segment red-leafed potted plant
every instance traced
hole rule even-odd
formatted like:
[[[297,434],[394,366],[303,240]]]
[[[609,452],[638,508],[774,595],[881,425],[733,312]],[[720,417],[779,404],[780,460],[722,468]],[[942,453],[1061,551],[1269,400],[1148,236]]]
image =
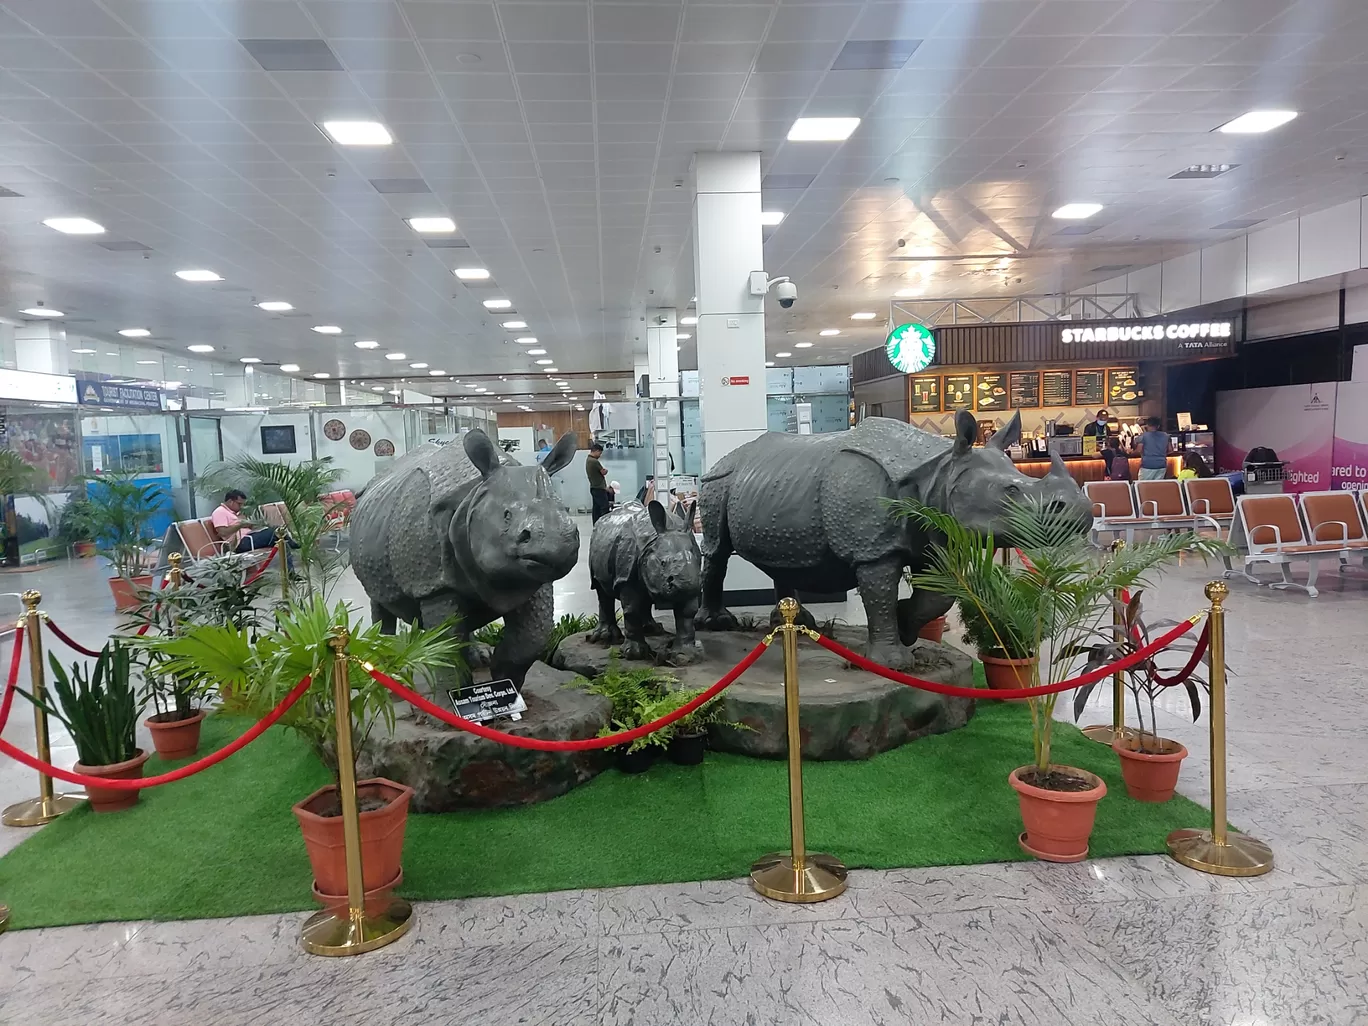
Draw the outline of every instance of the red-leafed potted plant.
[[[41,704],[31,693],[15,687],[22,695],[62,723],[71,734],[79,755],[74,771],[88,776],[115,779],[140,779],[148,754],[136,745],[135,732],[141,705],[131,678],[131,665],[128,649],[111,640],[101,650],[93,666],[84,662],[73,662],[70,672],[49,652],[52,675],[50,696]],[[90,806],[95,812],[111,812],[130,808],[139,800],[139,789],[105,789],[93,785],[86,788]]]

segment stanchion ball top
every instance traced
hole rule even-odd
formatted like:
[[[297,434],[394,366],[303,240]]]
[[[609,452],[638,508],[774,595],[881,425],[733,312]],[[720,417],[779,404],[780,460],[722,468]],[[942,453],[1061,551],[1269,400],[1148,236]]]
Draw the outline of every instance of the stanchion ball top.
[[[21,598],[26,607],[30,610],[35,610],[41,601],[42,596],[40,591],[29,589],[22,593]]]
[[[1205,596],[1215,605],[1220,605],[1228,595],[1229,591],[1228,585],[1223,580],[1216,580],[1209,583],[1205,586]]]
[[[796,599],[789,597],[785,597],[780,599],[778,606],[780,612],[784,619],[786,624],[791,625],[794,623],[799,612],[799,604]]]

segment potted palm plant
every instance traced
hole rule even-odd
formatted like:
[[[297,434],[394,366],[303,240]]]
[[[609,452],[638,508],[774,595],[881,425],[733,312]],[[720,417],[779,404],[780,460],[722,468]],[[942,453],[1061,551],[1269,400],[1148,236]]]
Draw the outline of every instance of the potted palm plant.
[[[975,648],[978,657],[984,668],[985,681],[990,689],[1007,690],[1029,687],[1037,672],[1039,653],[1033,623],[1025,620],[1018,621],[1006,615],[1000,616],[996,623],[990,623],[974,602],[959,601],[958,605],[964,629],[964,640]]]
[[[972,609],[1002,652],[1024,651],[1039,657],[1029,668],[1029,686],[1066,681],[1078,664],[1080,646],[1110,638],[1114,594],[1122,588],[1138,590],[1153,573],[1187,552],[1208,556],[1226,552],[1224,544],[1189,533],[1173,533],[1103,554],[1093,547],[1074,513],[1034,501],[1008,504],[1003,513],[1004,530],[1026,558],[1008,567],[994,561],[996,538],[967,529],[949,515],[908,499],[892,503],[896,515],[914,518],[933,538],[926,569],[912,575],[913,586],[939,592]],[[1057,694],[1029,698],[1034,760],[1009,773],[1009,784],[1017,791],[1025,830],[1019,841],[1026,852],[1049,861],[1078,861],[1085,858],[1098,802],[1107,792],[1103,780],[1088,771],[1051,762],[1051,745]]]
[[[96,545],[90,526],[91,512],[89,499],[73,495],[62,508],[58,520],[58,535],[71,549],[77,558],[92,558],[96,553]]]
[[[4,565],[13,567],[20,565],[20,550],[19,523],[13,500],[18,497],[32,498],[45,505],[48,481],[41,469],[25,463],[16,451],[9,449],[0,449],[0,501],[3,505],[4,514],[3,521],[4,534],[3,541]]]
[[[349,634],[351,705],[354,750],[359,751],[378,722],[394,728],[394,703],[391,693],[370,677],[362,662],[399,679],[414,680],[434,668],[460,666],[463,646],[445,623],[426,630],[401,624],[396,634],[384,635],[378,623],[362,628],[354,609],[341,602],[331,607],[318,596],[278,609],[272,624],[258,633],[233,624],[193,624],[147,644],[167,656],[166,672],[209,678],[229,687],[246,710],[260,716],[274,708],[299,681],[309,675],[312,685],[280,722],[303,739],[332,773],[335,781],[303,799],[292,808],[299,822],[315,879],[315,897],[327,904],[345,902],[347,891],[343,831],[337,781],[336,713],[333,703],[334,654],[328,645],[338,628]],[[402,877],[402,846],[412,788],[381,777],[357,782],[365,889],[369,898],[394,888]]]
[[[136,746],[135,731],[141,705],[131,678],[131,660],[127,648],[112,640],[103,647],[92,668],[84,662],[73,662],[70,672],[49,652],[52,677],[51,697],[40,703],[32,693],[16,688],[24,697],[60,721],[71,734],[79,755],[74,771],[90,776],[112,779],[135,779],[141,777],[148,754]],[[110,812],[129,808],[138,801],[139,789],[107,789],[91,786],[86,789],[90,806],[97,812]]]
[[[152,523],[161,510],[164,495],[156,482],[139,482],[131,472],[106,472],[94,482],[82,518],[101,555],[108,559],[114,572],[109,582],[117,611],[130,612],[139,605],[138,589],[150,587],[153,576],[144,572],[143,560],[147,548],[152,542]]]

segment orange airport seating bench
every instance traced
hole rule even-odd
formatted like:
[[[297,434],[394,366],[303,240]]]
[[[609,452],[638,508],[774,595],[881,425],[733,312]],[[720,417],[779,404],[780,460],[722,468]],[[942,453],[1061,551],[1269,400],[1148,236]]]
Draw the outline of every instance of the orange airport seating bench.
[[[1094,518],[1093,535],[1095,542],[1103,532],[1114,535],[1124,533],[1127,543],[1133,543],[1135,530],[1193,530],[1201,523],[1207,523],[1219,529],[1217,522],[1206,516],[1195,516],[1188,510],[1180,483],[1176,480],[1132,481],[1087,481],[1084,485],[1085,495],[1092,504]]]
[[[1225,557],[1226,577],[1239,576],[1258,584],[1266,583],[1250,572],[1254,566],[1264,563],[1278,566],[1282,580],[1270,583],[1275,589],[1300,588],[1313,597],[1317,595],[1316,581],[1321,560],[1337,559],[1341,573],[1349,568],[1350,556],[1368,553],[1368,534],[1365,530],[1363,511],[1353,492],[1304,493],[1301,504],[1293,494],[1245,495],[1238,500],[1231,542],[1244,552],[1242,569],[1232,568],[1229,556]],[[1289,571],[1295,561],[1305,561],[1309,569],[1306,585],[1294,581]]]

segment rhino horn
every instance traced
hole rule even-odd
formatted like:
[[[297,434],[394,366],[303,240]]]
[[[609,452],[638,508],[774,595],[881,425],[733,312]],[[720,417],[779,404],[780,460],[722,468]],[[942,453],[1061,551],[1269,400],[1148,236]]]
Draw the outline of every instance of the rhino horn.
[[[1048,476],[1065,479],[1072,481],[1072,477],[1059,453],[1053,450],[1050,452],[1051,468]]]
[[[1020,410],[1017,410],[1005,426],[994,433],[987,443],[1003,452],[1007,447],[1020,441],[1021,431],[1021,417]]]

